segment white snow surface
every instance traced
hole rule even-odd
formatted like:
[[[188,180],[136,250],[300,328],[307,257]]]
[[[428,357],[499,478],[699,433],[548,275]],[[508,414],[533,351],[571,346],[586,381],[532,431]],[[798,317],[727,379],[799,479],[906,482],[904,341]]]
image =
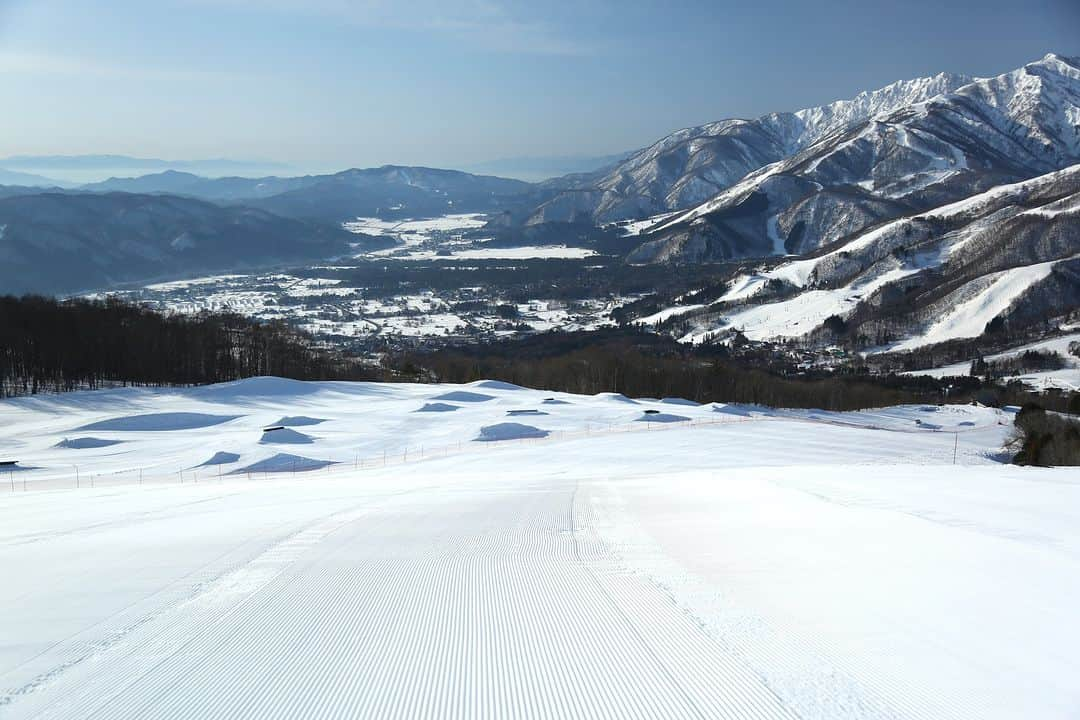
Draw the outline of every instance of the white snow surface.
[[[705,327],[698,327],[679,339],[683,342],[702,342],[717,330],[738,329],[752,340],[763,340],[778,337],[795,337],[808,333],[832,315],[844,316],[860,299],[869,295],[882,286],[916,272],[914,268],[895,267],[872,277],[864,277],[843,288],[827,290],[809,290],[784,300],[758,305],[750,305],[727,312],[720,320]],[[754,277],[742,276],[736,280],[731,293],[752,293],[751,289],[764,275]],[[669,308],[661,312],[675,315],[677,308]],[[789,270],[797,263],[791,263],[776,270]],[[776,271],[772,271],[772,277],[777,277]],[[726,295],[721,299],[732,299]]]
[[[450,255],[444,257],[468,260],[493,259],[579,259],[594,256],[596,252],[588,248],[574,247],[563,245],[546,245],[542,246],[493,247],[474,247],[458,250],[452,250]],[[409,260],[432,259],[440,257],[436,251],[412,251],[399,257]]]
[[[310,382],[260,378],[187,390],[131,388],[0,401],[0,456],[32,469],[0,476],[0,716],[7,718],[884,718],[1071,718],[1080,710],[1080,471],[1012,467],[997,462],[1012,416],[996,409],[968,406],[914,406],[846,413],[629,399],[612,393],[582,396],[483,382],[465,386]],[[322,420],[303,428],[312,441],[287,452],[260,444],[263,426],[296,417]],[[97,437],[124,441],[108,448],[57,448],[58,442],[91,424]],[[508,412],[542,408],[545,413],[506,431]],[[670,415],[674,402],[683,421],[650,424],[644,409]],[[435,402],[459,408],[453,412],[414,412]],[[215,425],[193,419],[233,417]]]
[[[1058,353],[1064,360],[1065,367],[1055,370],[1035,371],[1016,376],[1016,379],[1037,390],[1056,388],[1071,391],[1080,391],[1080,360],[1070,352],[1070,347],[1080,342],[1080,333],[1069,333],[1057,337],[1019,346],[1003,352],[985,356],[984,360],[990,362],[1017,357],[1028,351],[1053,352]],[[971,362],[975,357],[966,361],[930,369],[906,372],[907,375],[926,375],[939,378],[970,375]]]
[[[1059,260],[1019,267],[985,276],[987,285],[968,299],[952,308],[923,333],[915,335],[894,346],[893,350],[907,350],[956,338],[977,337],[983,333],[987,324],[1009,307],[1013,301],[1035,283],[1047,277]]]

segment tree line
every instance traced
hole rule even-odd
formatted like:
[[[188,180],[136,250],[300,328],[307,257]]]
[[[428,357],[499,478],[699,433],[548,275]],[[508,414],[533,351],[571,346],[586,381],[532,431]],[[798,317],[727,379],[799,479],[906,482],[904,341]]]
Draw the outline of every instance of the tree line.
[[[422,350],[386,358],[383,363],[395,377],[423,382],[465,383],[481,379],[497,379],[532,388],[587,394],[616,391],[632,397],[679,397],[702,402],[738,402],[772,406],[847,410],[917,402],[943,402],[951,390],[934,378],[897,376],[882,378],[854,372],[800,378],[783,376],[759,365],[742,364],[719,348],[686,346],[659,335],[624,329],[574,333],[549,333],[525,338],[448,349]],[[972,379],[972,390],[980,388],[978,379]]]
[[[1013,462],[1023,465],[1058,466],[1080,466],[1080,423],[1064,416],[1048,412],[1037,404],[1029,403],[1023,407],[1016,417],[1015,424],[1018,434],[1014,444],[1019,448]]]
[[[1080,414],[1080,393],[1030,393],[1018,383],[1002,385],[975,377],[939,379],[925,376],[880,375],[858,365],[810,371],[759,354],[734,355],[725,347],[687,346],[663,336],[630,328],[570,333],[550,333],[452,348],[419,349],[385,354],[378,368],[314,342],[311,337],[280,321],[260,322],[231,313],[164,314],[114,298],[57,300],[45,297],[0,297],[0,397],[125,385],[198,385],[268,374],[302,380],[338,379],[460,383],[494,378],[533,388],[588,394],[618,392],[634,397],[681,397],[702,402],[737,402],[772,406],[849,410],[906,403],[978,401],[998,405],[1037,401],[1047,409]]]
[[[235,314],[207,313],[195,315],[163,314],[113,298],[60,300],[33,296],[18,297],[0,296],[0,397],[95,388],[118,385],[191,385],[228,381],[250,376],[273,375],[301,379],[360,379],[371,376],[357,363],[314,344],[310,338],[282,322],[257,322]]]

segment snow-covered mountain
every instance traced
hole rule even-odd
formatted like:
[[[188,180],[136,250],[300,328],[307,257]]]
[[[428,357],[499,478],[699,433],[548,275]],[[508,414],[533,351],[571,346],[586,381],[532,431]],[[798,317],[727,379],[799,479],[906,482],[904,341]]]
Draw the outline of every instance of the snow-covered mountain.
[[[999,186],[960,201],[881,223],[815,254],[762,271],[739,274],[716,302],[687,308],[670,307],[649,322],[676,317],[684,340],[698,342],[738,329],[752,339],[771,339],[828,333],[845,337],[859,346],[903,350],[999,331],[1021,336],[1027,330],[1050,324],[1080,306],[1080,164],[1015,184]]]
[[[570,178],[569,188],[538,208],[529,219],[529,223],[584,220],[606,222],[635,218],[664,211],[686,208],[707,200],[753,171],[796,153],[831,133],[870,118],[961,88],[972,80],[966,76],[941,73],[937,76],[897,82],[875,91],[863,92],[854,98],[794,112],[772,113],[753,120],[729,119],[678,131],[641,150],[607,171]]]
[[[705,261],[776,254],[808,252],[840,240],[890,218],[921,212],[1008,183],[1021,181],[1080,162],[1080,60],[1052,55],[995,78],[975,80],[956,89],[833,130],[789,157],[756,170],[727,189],[681,214],[666,218],[646,231],[642,245],[630,256],[634,262]]]

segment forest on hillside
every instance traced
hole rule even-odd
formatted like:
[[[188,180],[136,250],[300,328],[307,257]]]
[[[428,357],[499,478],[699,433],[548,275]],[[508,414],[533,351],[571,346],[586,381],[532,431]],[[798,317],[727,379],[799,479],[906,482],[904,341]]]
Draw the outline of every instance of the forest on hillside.
[[[62,300],[30,296],[0,298],[0,397],[125,385],[199,385],[268,374],[302,380],[367,380],[462,383],[482,379],[496,379],[534,388],[577,393],[619,392],[632,397],[680,397],[703,402],[738,402],[772,406],[849,410],[906,403],[979,402],[997,405],[1037,402],[1048,410],[1080,413],[1080,393],[1034,394],[1017,383],[1004,384],[982,377],[947,378],[872,373],[868,368],[850,364],[826,370],[793,374],[790,363],[771,362],[764,352],[733,355],[724,347],[688,346],[656,334],[632,328],[570,333],[555,332],[476,344],[384,353],[379,364],[323,345],[282,321],[264,322],[229,313],[165,314],[114,298]]]
[[[632,397],[680,397],[702,402],[729,402],[833,410],[851,410],[908,403],[977,402],[996,405],[1019,404],[1036,400],[1050,410],[1080,412],[1080,393],[1033,394],[1017,383],[1003,385],[976,377],[937,379],[932,377],[895,374],[872,374],[868,368],[852,364],[829,370],[793,375],[787,363],[774,363],[761,353],[735,357],[723,347],[685,345],[660,335],[627,328],[616,330],[568,333],[549,333],[488,343],[405,353],[386,358],[383,363],[395,378],[429,382],[468,382],[481,379],[496,379],[534,388],[577,393],[619,392]]]
[[[259,375],[274,375],[299,379],[362,379],[370,377],[359,364],[315,344],[306,336],[282,322],[258,322],[233,314],[167,315],[115,299],[96,300],[82,299],[60,301],[48,297],[0,297],[0,397],[125,385],[192,385],[227,381]]]

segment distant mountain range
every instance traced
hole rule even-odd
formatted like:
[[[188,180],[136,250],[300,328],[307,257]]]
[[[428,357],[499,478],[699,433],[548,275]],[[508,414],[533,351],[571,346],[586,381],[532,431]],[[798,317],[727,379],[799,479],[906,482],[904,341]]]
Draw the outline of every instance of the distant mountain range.
[[[333,174],[285,178],[209,178],[173,170],[132,178],[117,178],[66,190],[21,186],[0,187],[0,290],[11,293],[34,292],[65,293],[110,287],[120,283],[234,269],[251,269],[383,248],[393,243],[385,237],[373,238],[344,231],[340,223],[361,216],[392,218],[435,216],[460,212],[502,212],[510,202],[538,201],[532,185],[521,181],[427,168],[386,166]]]
[[[60,181],[40,175],[29,173],[10,170],[0,167],[0,185],[5,186],[32,187],[43,188],[64,187],[68,187],[72,184]]]
[[[222,158],[202,160],[169,160],[110,154],[106,155],[19,155],[0,158],[0,167],[7,170],[55,178],[47,184],[54,186],[68,186],[97,181],[108,176],[129,176],[169,170],[176,170],[214,177],[230,175],[259,175],[289,170],[287,165],[270,161],[251,161]],[[40,185],[36,182],[8,183],[4,180],[1,184]]]
[[[117,178],[82,186],[80,190],[90,192],[128,192],[182,195],[219,203],[240,203],[285,216],[338,224],[362,216],[393,218],[434,216],[458,212],[501,212],[509,206],[540,197],[528,182],[497,177],[473,175],[459,171],[418,167],[384,166],[379,168],[352,169],[330,175],[248,178],[239,177],[207,178],[184,172],[170,171],[133,178]]]
[[[742,262],[744,267],[721,292],[703,292],[692,301],[672,297],[663,321],[694,342],[742,329],[763,337],[819,335],[827,318],[830,332],[869,345],[905,347],[915,338],[948,338],[932,322],[953,305],[981,296],[985,302],[969,314],[1019,324],[1037,316],[1056,318],[1078,309],[1076,264],[1080,251],[1080,218],[1076,209],[1080,160],[1080,60],[1052,54],[992,79],[949,74],[903,81],[822,106],[746,119],[728,119],[676,132],[624,157],[589,159],[592,168],[534,183],[461,171],[391,165],[322,175],[212,178],[176,163],[159,172],[107,180],[42,194],[48,176],[26,175],[27,157],[0,160],[14,174],[0,175],[0,252],[19,259],[0,274],[19,288],[80,288],[155,273],[175,261],[211,271],[237,263],[291,258],[288,237],[296,237],[295,258],[341,250],[341,223],[359,216],[399,219],[468,212],[489,214],[501,243],[524,237],[572,243],[586,230],[623,236],[611,244],[630,264]],[[91,258],[87,273],[51,281],[44,247],[58,256],[66,250]],[[44,173],[72,159],[36,158],[30,166]],[[197,253],[172,246],[177,237],[196,237]],[[117,160],[113,155],[79,159],[96,168]],[[233,234],[242,240],[231,250],[216,247]],[[799,318],[795,323],[757,321],[767,316]]]

